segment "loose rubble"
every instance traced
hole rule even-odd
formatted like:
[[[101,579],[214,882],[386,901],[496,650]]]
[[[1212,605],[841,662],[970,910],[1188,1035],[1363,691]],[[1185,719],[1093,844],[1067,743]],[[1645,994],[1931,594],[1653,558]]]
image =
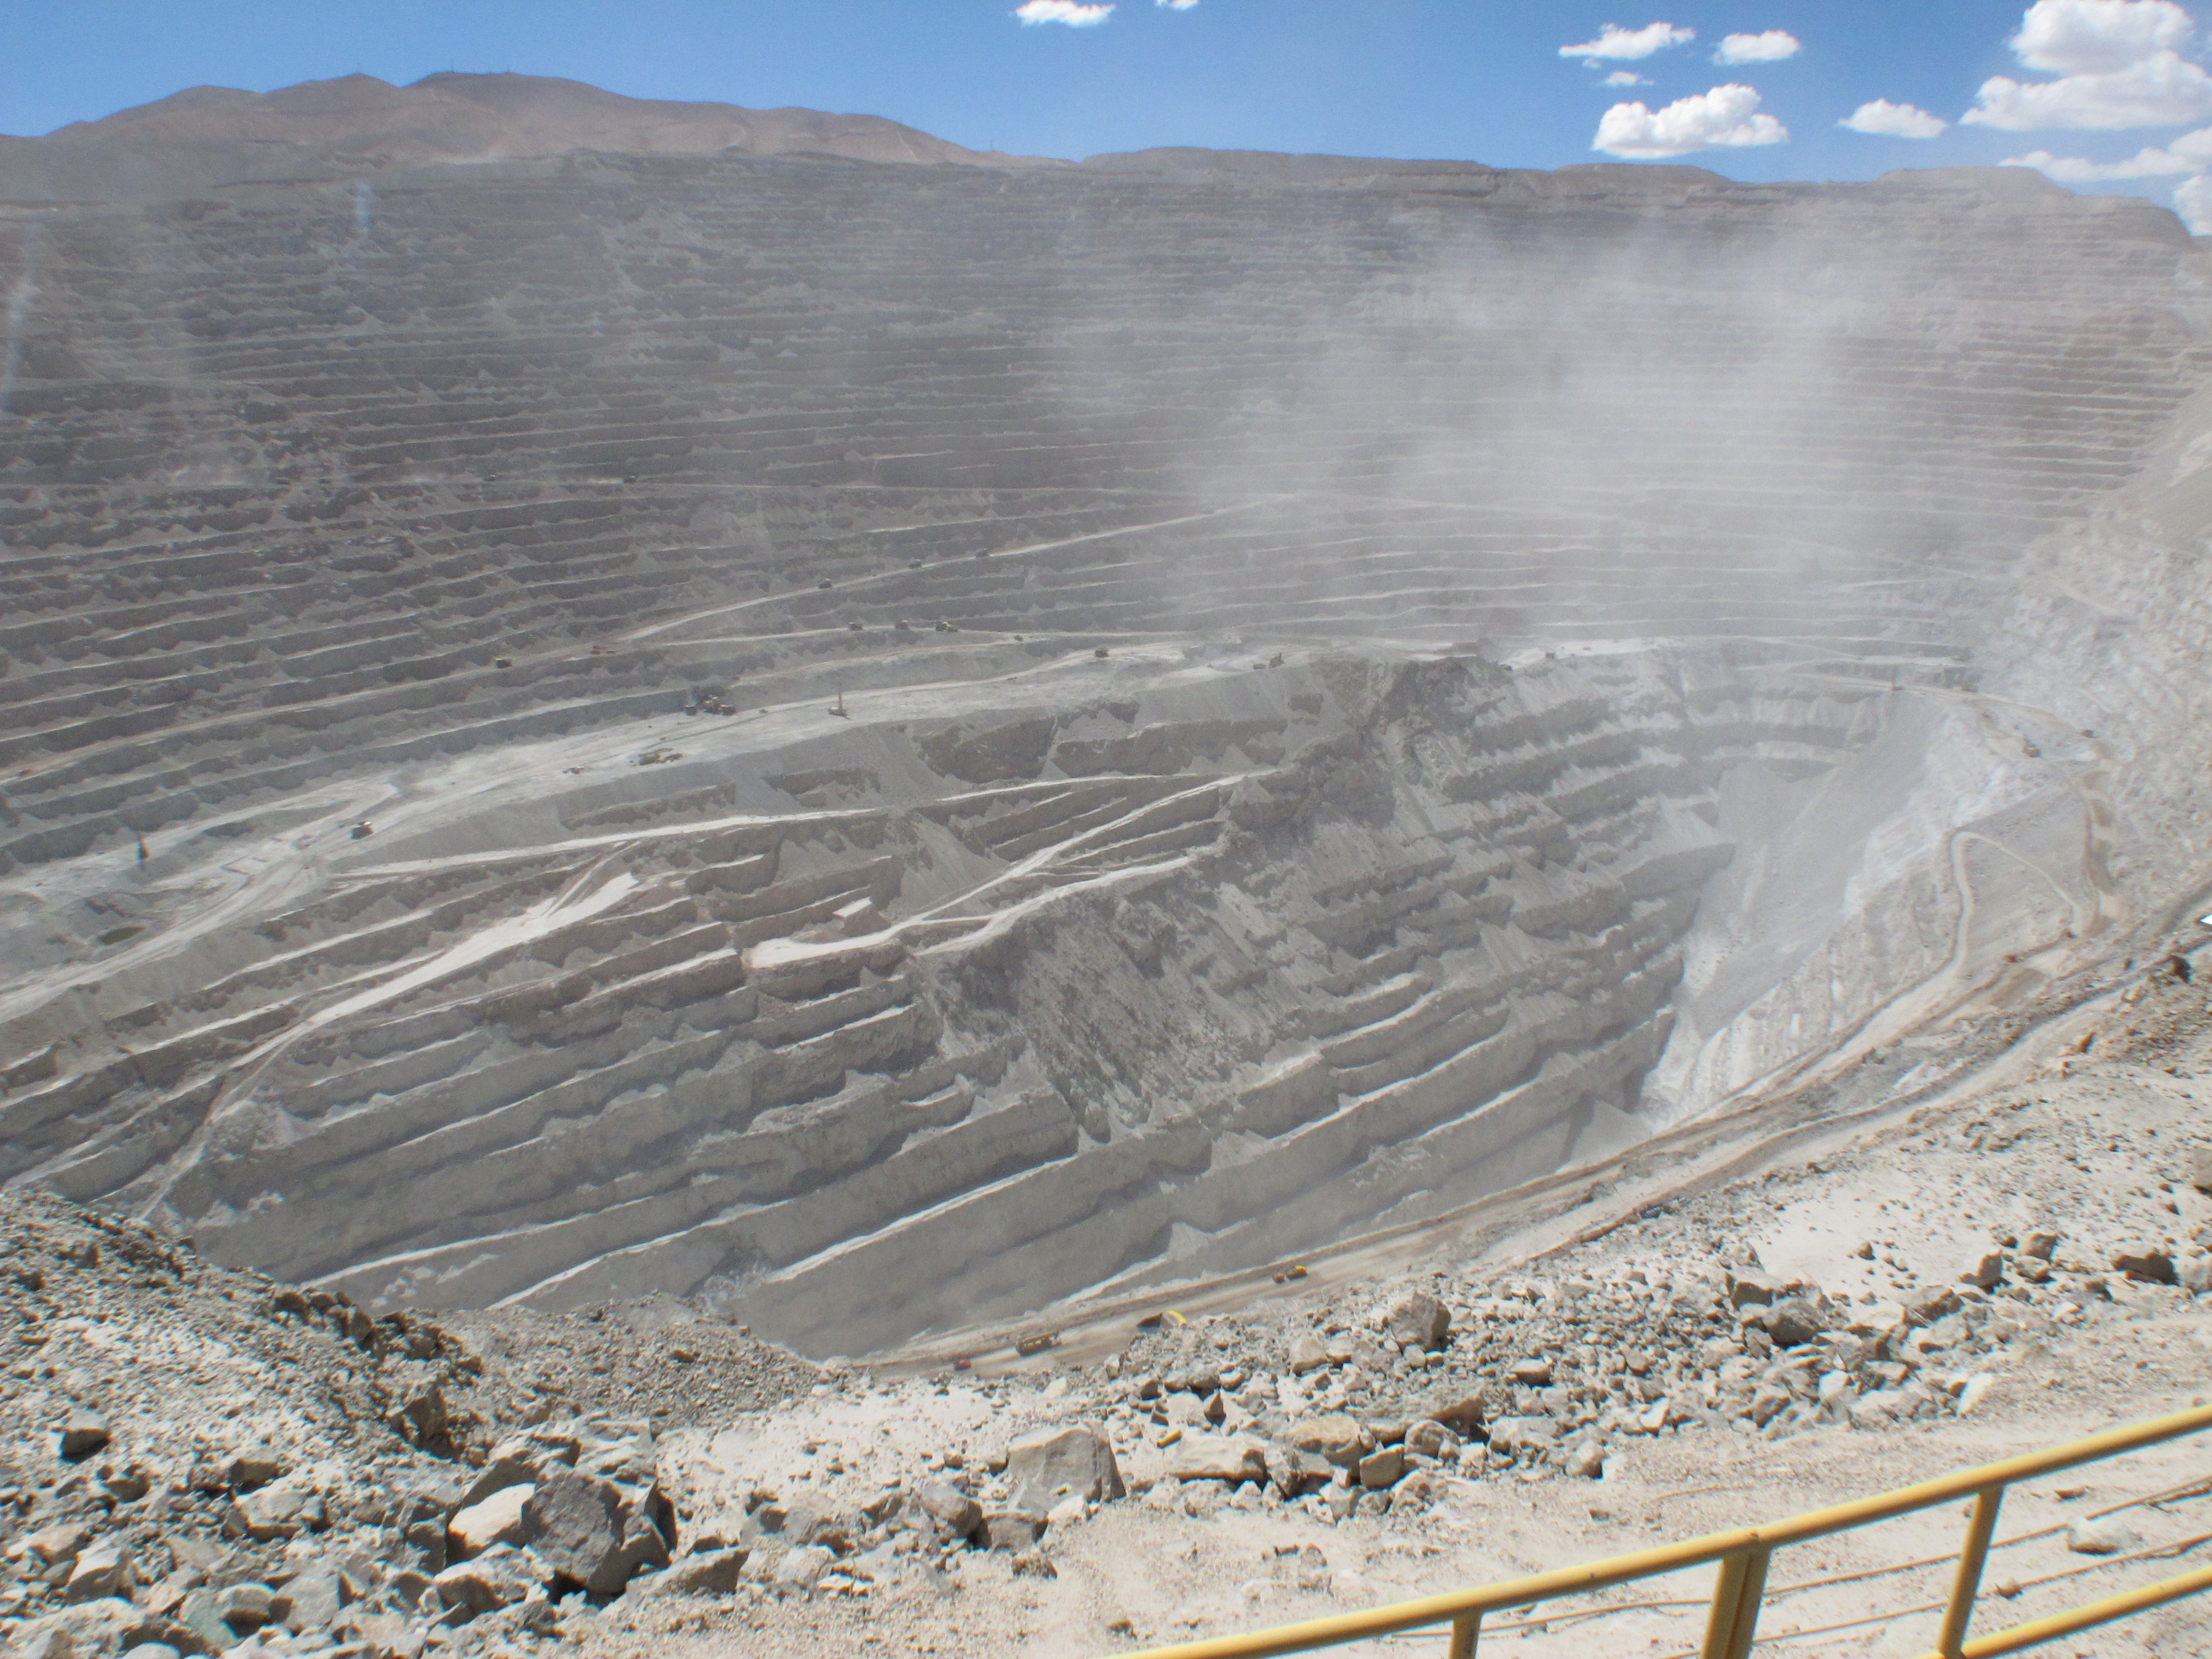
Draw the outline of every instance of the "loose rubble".
[[[680,1528],[656,1471],[653,1416],[610,1413],[607,1401],[665,1401],[673,1353],[714,1352],[727,1361],[715,1390],[736,1404],[767,1404],[811,1386],[813,1367],[725,1330],[671,1326],[649,1337],[615,1317],[550,1322],[598,1389],[591,1412],[578,1409],[544,1346],[510,1376],[501,1342],[474,1346],[449,1326],[403,1312],[374,1317],[342,1295],[224,1270],[146,1228],[38,1194],[0,1195],[0,1545],[9,1570],[0,1595],[0,1646],[34,1659],[82,1659],[124,1652],[416,1659],[425,1651],[549,1636],[651,1573],[685,1594],[726,1592],[746,1552],[701,1546],[671,1569]],[[477,1329],[531,1330],[530,1316],[465,1316]]]

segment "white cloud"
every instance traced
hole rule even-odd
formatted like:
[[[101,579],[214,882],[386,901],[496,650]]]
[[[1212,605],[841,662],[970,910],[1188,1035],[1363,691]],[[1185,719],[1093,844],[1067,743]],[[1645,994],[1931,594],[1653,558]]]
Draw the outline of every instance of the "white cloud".
[[[2004,161],[2001,165],[2033,167],[2056,179],[2069,183],[2105,181],[2200,173],[2212,164],[2212,127],[2205,127],[2170,140],[2164,147],[2144,147],[2135,156],[2108,163],[2058,156],[2042,149]]]
[[[2057,128],[2104,131],[2181,124],[2212,114],[2212,76],[2170,52],[2162,52],[2140,64],[2111,73],[2071,76],[2053,82],[2022,83],[2001,76],[1986,81],[1979,89],[1978,105],[1960,117],[1963,123],[2016,131]]]
[[[2109,130],[2183,124],[2212,114],[2212,76],[2178,54],[2194,35],[2192,19],[2172,0],[2037,0],[2024,15],[2021,28],[2008,43],[2025,67],[2059,76],[2055,81],[2022,82],[2008,76],[1991,77],[1978,90],[1977,106],[1962,115],[1962,122],[2015,131],[2043,129]]]
[[[2039,149],[2021,157],[2006,158],[2000,166],[2033,167],[2052,179],[2064,182],[2094,182],[2196,173],[2203,165],[2163,149],[2147,147],[2132,158],[2112,163],[2096,163],[2083,159],[2060,157]]]
[[[2172,0],[2037,0],[2023,15],[2021,29],[2008,43],[2026,67],[2051,73],[2073,76],[2111,73],[2137,64],[2163,52],[2178,52],[2191,38],[2194,25],[2187,12]]]
[[[1615,104],[1602,116],[1592,148],[1623,158],[1647,159],[1680,155],[1710,148],[1754,146],[1785,142],[1789,135],[1782,123],[1771,115],[1756,112],[1760,95],[1749,86],[1733,83],[1713,88],[1705,94],[1681,99],[1655,113],[1640,102]]]
[[[1612,71],[1604,77],[1601,84],[1609,87],[1622,87],[1652,84],[1650,79],[1628,70],[1623,69]]]
[[[1712,60],[1728,65],[1781,61],[1796,56],[1802,48],[1800,40],[1784,30],[1771,30],[1759,33],[1732,33],[1724,37]]]
[[[1604,26],[1596,40],[1558,49],[1561,57],[1580,57],[1591,63],[1600,60],[1638,60],[1650,57],[1662,50],[1694,40],[1695,30],[1656,21],[1641,29],[1631,31],[1610,23]]]
[[[1115,5],[1109,0],[1103,3],[1084,3],[1079,0],[1025,0],[1012,13],[1025,27],[1054,22],[1073,27],[1097,26],[1107,21]]]
[[[1949,122],[1910,104],[1895,104],[1879,99],[1863,104],[1838,125],[1862,134],[1919,139],[1933,138],[1948,127]]]
[[[2212,234],[2212,179],[2201,174],[2176,187],[2174,194],[2177,209],[2192,233],[2199,235]]]
[[[1155,0],[1156,5],[1181,11],[1184,11],[1193,9],[1199,3],[1199,0]]]

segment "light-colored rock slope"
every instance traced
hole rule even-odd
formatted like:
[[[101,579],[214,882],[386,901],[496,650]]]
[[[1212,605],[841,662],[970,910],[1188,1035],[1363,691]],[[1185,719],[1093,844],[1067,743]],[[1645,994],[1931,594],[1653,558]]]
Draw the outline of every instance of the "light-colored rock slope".
[[[563,1304],[663,1289],[817,1352],[853,1351],[1083,1291],[1248,1265],[1547,1170],[1568,1154],[1880,1046],[1951,1008],[2027,998],[2164,917],[2202,854],[2185,808],[2203,759],[2188,708],[2203,258],[2168,215],[2005,173],[1908,175],[1869,186],[1736,186],[1690,169],[1421,170],[1177,155],[1048,171],[607,154],[228,189],[181,201],[0,216],[15,306],[0,389],[0,1173],[159,1218],[224,1259],[394,1302]]]

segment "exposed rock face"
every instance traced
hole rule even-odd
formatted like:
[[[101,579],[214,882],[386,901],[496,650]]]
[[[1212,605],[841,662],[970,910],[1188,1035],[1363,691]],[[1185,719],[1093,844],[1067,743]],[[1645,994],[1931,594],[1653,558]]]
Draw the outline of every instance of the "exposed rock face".
[[[1686,167],[1510,173],[1463,165],[1148,153],[1066,168],[892,166],[691,151],[744,115],[638,110],[583,89],[449,77],[172,100],[66,137],[137,155],[249,129],[326,161],[342,133],[369,161],[147,206],[49,208],[0,221],[14,307],[0,394],[0,1174],[155,1216],[218,1255],[388,1304],[559,1306],[670,1291],[817,1352],[852,1352],[1087,1288],[1261,1262],[1361,1225],[1443,1208],[1982,994],[2023,995],[2068,971],[2196,855],[2169,832],[2204,739],[2166,733],[2200,594],[2181,551],[2193,532],[2203,257],[2167,214],[1988,172],[1824,187],[1738,186]]]

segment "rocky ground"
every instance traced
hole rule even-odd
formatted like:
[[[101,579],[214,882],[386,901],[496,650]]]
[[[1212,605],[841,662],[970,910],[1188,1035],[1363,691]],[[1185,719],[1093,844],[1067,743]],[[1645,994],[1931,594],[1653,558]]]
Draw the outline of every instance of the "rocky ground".
[[[1790,1512],[2212,1398],[2212,1141],[2203,1106],[2212,1061],[2204,989],[2161,967],[2120,999],[2074,1052],[2026,1081],[1934,1108],[1534,1258],[1492,1254],[1189,1322],[1166,1312],[1103,1363],[880,1379],[842,1363],[819,1369],[668,1303],[541,1315],[371,1317],[339,1298],[210,1267],[173,1241],[48,1198],[0,1199],[8,1326],[0,1413],[8,1641],[36,1655],[512,1653],[562,1644],[596,1653],[1105,1652],[1375,1603]],[[2019,1488],[2008,1501],[1983,1627],[2164,1574],[2212,1534],[2203,1451],[2184,1444]],[[1924,1651],[1960,1520],[1943,1511],[1791,1553],[1763,1629],[1874,1653]],[[1694,1649],[1705,1578],[1700,1575],[1493,1620],[1540,1652]],[[2140,1618],[2080,1652],[2212,1653],[2201,1607]]]

